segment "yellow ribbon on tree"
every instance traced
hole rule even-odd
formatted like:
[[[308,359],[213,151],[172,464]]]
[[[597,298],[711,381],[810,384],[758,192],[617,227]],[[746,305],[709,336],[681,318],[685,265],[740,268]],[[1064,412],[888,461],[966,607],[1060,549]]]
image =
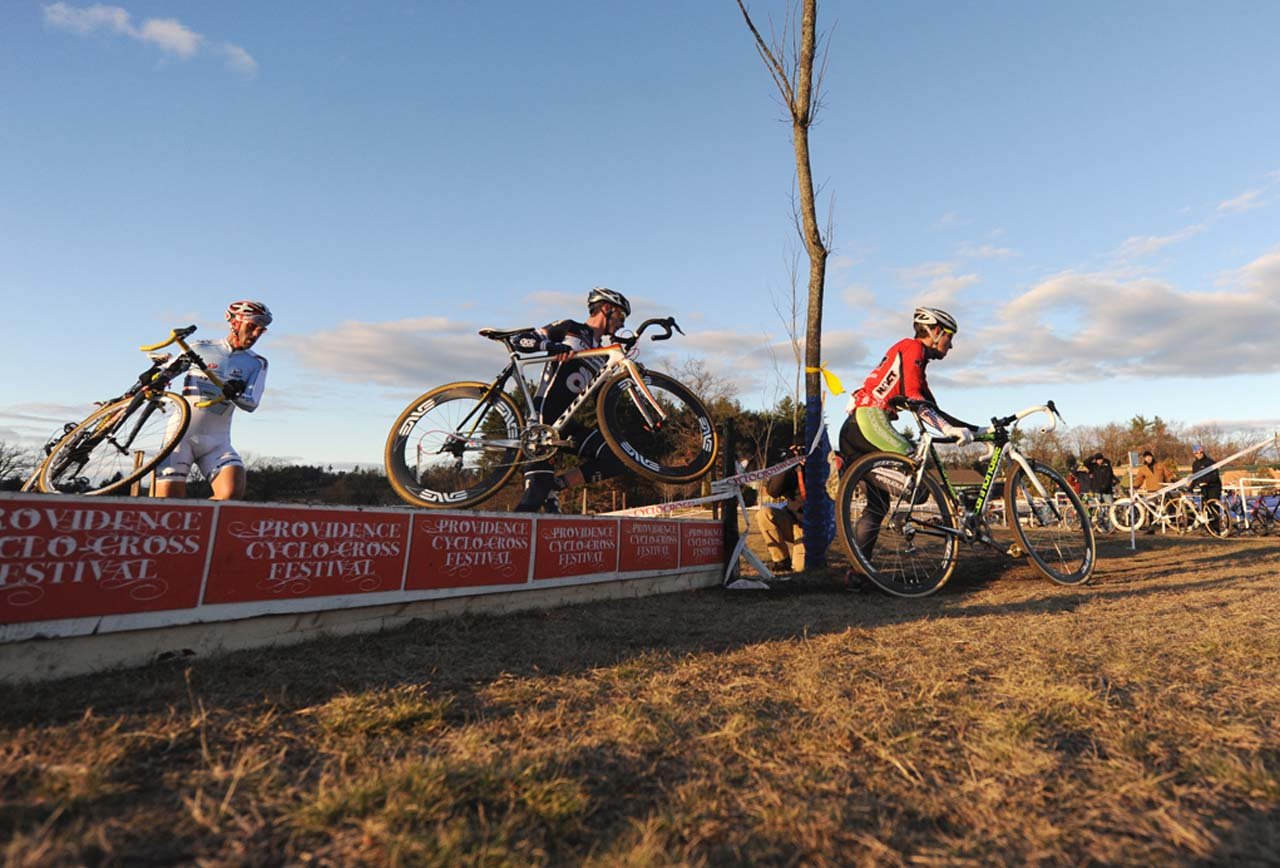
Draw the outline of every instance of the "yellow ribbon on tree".
[[[826,363],[822,363],[820,368],[806,367],[806,373],[819,373],[822,375],[827,388],[834,395],[838,395],[844,392],[844,387],[840,379],[832,372],[827,367]]]

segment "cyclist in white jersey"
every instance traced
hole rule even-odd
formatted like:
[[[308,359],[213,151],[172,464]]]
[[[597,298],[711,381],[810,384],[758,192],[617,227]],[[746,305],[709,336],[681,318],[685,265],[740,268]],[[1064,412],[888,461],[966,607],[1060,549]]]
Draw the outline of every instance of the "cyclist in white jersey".
[[[221,391],[198,367],[190,366],[182,382],[182,394],[192,409],[190,426],[178,445],[158,468],[157,494],[161,497],[185,497],[190,466],[195,463],[211,483],[215,500],[242,498],[247,484],[244,463],[230,441],[231,420],[236,407],[251,413],[257,409],[263,393],[268,365],[267,359],[250,349],[265,332],[273,319],[269,310],[262,302],[236,301],[228,307],[226,316],[231,328],[226,338],[191,342],[191,347],[226,385]],[[202,408],[198,403],[216,401]]]

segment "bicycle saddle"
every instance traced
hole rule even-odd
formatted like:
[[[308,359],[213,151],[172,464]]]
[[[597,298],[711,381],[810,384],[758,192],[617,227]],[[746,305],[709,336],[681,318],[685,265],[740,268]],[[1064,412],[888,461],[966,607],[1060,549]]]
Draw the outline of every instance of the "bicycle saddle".
[[[526,328],[510,329],[504,329],[484,328],[480,329],[478,333],[483,336],[492,340],[504,340],[509,337],[525,333],[533,329],[527,327]]]

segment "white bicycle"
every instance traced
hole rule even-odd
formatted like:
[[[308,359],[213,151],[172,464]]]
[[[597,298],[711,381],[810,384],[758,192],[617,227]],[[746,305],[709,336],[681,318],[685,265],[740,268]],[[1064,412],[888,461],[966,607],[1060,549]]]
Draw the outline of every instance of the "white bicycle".
[[[431,508],[463,508],[477,505],[497,493],[522,463],[547,459],[561,448],[575,445],[565,432],[571,418],[593,398],[600,432],[624,465],[638,474],[667,483],[689,483],[713,469],[719,439],[709,411],[698,397],[671,376],[648,370],[635,361],[640,337],[650,327],[664,330],[652,340],[666,340],[680,330],[673,317],[646,320],[634,333],[620,329],[610,345],[563,354],[522,356],[511,340],[529,329],[482,329],[479,335],[504,344],[510,361],[492,382],[455,382],[430,390],[416,399],[399,415],[388,436],[384,456],[388,477],[396,493],[409,504]],[[549,424],[529,421],[538,417],[525,367],[542,366],[558,359],[600,357],[606,361],[558,418]]]

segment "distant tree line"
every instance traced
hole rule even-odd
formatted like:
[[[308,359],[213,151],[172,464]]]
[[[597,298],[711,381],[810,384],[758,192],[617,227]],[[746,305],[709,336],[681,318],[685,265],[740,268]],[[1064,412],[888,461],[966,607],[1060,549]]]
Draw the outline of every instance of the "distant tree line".
[[[1016,434],[1019,449],[1066,471],[1083,458],[1100,451],[1122,471],[1129,452],[1150,449],[1159,460],[1185,466],[1190,463],[1192,446],[1199,443],[1217,460],[1257,442],[1262,431],[1226,431],[1216,426],[1186,426],[1157,417],[1149,419],[1139,415],[1125,423],[1063,427],[1045,434],[1035,418]],[[249,461],[247,501],[373,506],[403,505],[388,483],[381,466],[337,471],[333,466],[309,465],[260,459]],[[711,374],[698,362],[685,366],[680,373],[695,391],[704,396],[723,433],[731,429],[734,467],[761,468],[782,460],[804,420],[791,396],[785,397],[769,410],[743,409],[730,383]],[[685,486],[666,485],[628,474],[596,484],[561,493],[561,511],[599,513],[708,494],[710,481],[722,475],[723,461],[709,479]],[[0,441],[0,483],[6,490],[16,490],[35,466],[39,451]],[[518,472],[503,490],[478,508],[490,511],[509,511],[520,498],[522,479]],[[943,450],[943,459],[950,465],[972,467],[981,461],[983,446]],[[1274,451],[1247,460],[1239,466],[1253,470],[1278,468]],[[209,483],[197,478],[188,487],[190,498],[209,497]]]

